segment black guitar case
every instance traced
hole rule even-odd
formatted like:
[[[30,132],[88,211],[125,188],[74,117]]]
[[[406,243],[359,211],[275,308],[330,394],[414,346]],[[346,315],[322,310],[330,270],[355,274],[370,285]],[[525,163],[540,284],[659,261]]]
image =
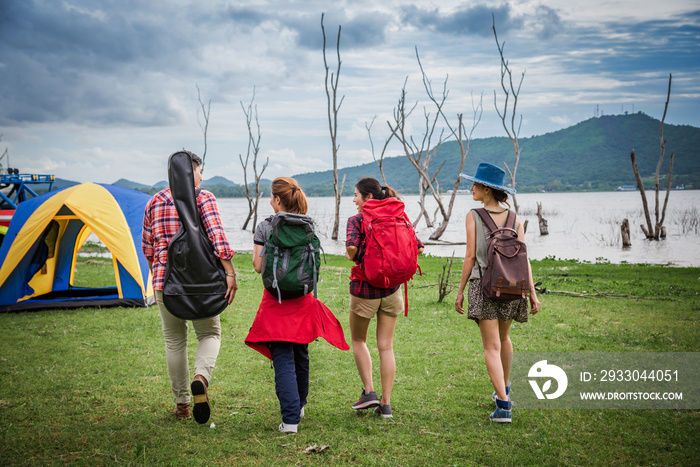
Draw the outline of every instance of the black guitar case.
[[[196,320],[214,317],[224,311],[229,302],[225,296],[227,289],[225,270],[218,257],[214,255],[214,249],[207,235],[197,208],[192,160],[186,152],[177,152],[170,156],[168,164],[169,182],[171,192],[181,225],[168,247],[163,293],[164,304],[173,315],[181,319]]]

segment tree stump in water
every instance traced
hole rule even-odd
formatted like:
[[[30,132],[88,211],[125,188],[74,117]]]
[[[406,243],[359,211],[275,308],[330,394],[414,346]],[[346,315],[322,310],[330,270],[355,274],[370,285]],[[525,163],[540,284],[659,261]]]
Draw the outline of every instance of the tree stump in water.
[[[623,249],[625,247],[629,247],[631,246],[630,235],[630,230],[629,223],[628,219],[624,219],[621,226],[621,232]]]
[[[547,220],[543,218],[542,213],[542,207],[541,203],[537,203],[537,214],[539,222],[540,235],[548,235],[548,229]]]

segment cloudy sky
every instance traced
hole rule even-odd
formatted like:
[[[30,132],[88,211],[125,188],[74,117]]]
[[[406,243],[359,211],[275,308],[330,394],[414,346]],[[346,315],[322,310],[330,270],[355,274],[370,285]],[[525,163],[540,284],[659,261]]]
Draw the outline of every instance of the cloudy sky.
[[[276,0],[191,2],[182,0],[1,0],[0,11],[0,153],[8,149],[1,165],[17,167],[24,173],[49,173],[65,179],[111,183],[123,178],[150,185],[167,178],[167,156],[183,147],[204,154],[203,116],[199,101],[210,104],[205,179],[218,174],[239,183],[243,180],[239,154],[246,155],[248,130],[242,106],[256,105],[261,134],[260,151],[270,162],[265,178],[332,168],[322,47],[321,13],[325,14],[328,64],[333,72],[337,68],[335,41],[341,25],[339,95],[343,97],[338,124],[341,168],[373,160],[366,125],[375,118],[371,133],[378,151],[388,135],[386,121],[391,119],[405,81],[409,105],[418,104],[409,123],[409,132],[419,138],[425,123],[423,109],[433,113],[423,87],[415,49],[435,90],[441,93],[446,77],[449,96],[444,110],[451,119],[461,112],[470,126],[474,105],[483,93],[483,117],[472,135],[476,138],[506,135],[494,107],[494,89],[501,104],[499,55],[491,28],[493,13],[499,37],[516,80],[525,72],[517,111],[522,117],[521,137],[539,135],[566,127],[598,115],[640,111],[661,119],[669,75],[673,73],[673,88],[666,123],[700,126],[700,9],[696,0],[639,0],[411,1],[407,0],[357,1]],[[390,146],[389,154],[400,154],[398,146]]]

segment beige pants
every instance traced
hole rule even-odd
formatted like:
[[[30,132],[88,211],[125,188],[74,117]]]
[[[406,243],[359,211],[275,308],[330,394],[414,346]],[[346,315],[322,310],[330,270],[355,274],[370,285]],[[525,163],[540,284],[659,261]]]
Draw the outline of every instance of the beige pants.
[[[166,358],[170,380],[175,402],[179,404],[189,404],[191,399],[190,390],[190,377],[187,351],[188,329],[188,321],[176,317],[169,312],[163,303],[163,290],[155,290],[156,297],[162,321],[162,330],[165,341]],[[220,348],[221,340],[221,333],[220,318],[217,316],[209,319],[192,321],[198,343],[195,359],[193,376],[198,374],[203,376],[210,383],[211,377]]]

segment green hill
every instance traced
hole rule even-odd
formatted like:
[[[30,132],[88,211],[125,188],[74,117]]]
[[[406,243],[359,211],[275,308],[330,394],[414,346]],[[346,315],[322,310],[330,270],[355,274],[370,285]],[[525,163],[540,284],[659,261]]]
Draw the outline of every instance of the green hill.
[[[615,190],[619,185],[636,185],[629,155],[634,148],[638,165],[646,187],[653,188],[653,178],[660,152],[660,121],[641,113],[598,117],[581,122],[571,127],[543,135],[519,139],[521,155],[515,187],[521,192],[546,191],[568,191]],[[661,171],[664,186],[671,152],[675,152],[672,186],[683,185],[687,188],[700,188],[700,128],[684,125],[665,124],[666,154]],[[513,147],[507,136],[472,140],[465,169],[466,173],[474,173],[479,162],[485,161],[501,166],[504,160],[511,166],[514,160]],[[388,183],[402,193],[417,193],[418,176],[416,171],[404,155],[384,159],[385,173]],[[459,146],[455,140],[442,144],[431,166],[434,170],[446,161],[438,177],[441,186],[445,191],[452,187],[459,168]],[[301,174],[294,176],[310,196],[324,196],[333,194],[332,171]],[[381,178],[376,163],[372,163],[340,169],[340,180],[346,174],[345,194],[352,194],[354,182],[365,175]]]
[[[237,186],[235,183],[221,176],[215,176],[207,180],[202,180],[201,187],[208,190],[215,187],[222,187],[233,188]]]
[[[119,186],[136,190],[143,191],[147,191],[153,188],[147,185],[125,179],[122,178],[111,184],[114,185]]]

